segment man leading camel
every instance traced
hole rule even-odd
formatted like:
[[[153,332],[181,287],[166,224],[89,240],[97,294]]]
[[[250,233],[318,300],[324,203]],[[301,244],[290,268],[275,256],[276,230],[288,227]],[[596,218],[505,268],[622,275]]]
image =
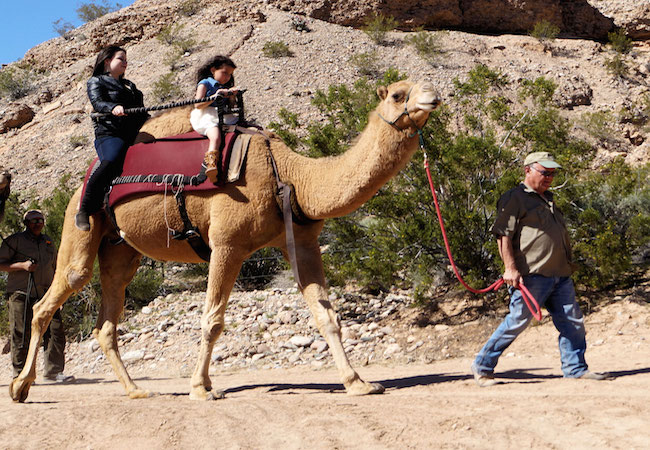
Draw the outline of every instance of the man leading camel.
[[[528,155],[524,162],[525,177],[523,183],[503,194],[497,204],[497,217],[492,231],[497,238],[499,251],[505,266],[503,278],[508,285],[511,297],[509,313],[478,354],[471,368],[477,384],[482,387],[497,384],[493,374],[499,358],[503,352],[528,325],[533,317],[525,304],[518,286],[522,281],[541,306],[545,306],[552,318],[555,326],[560,333],[559,346],[564,376],[570,378],[601,380],[609,378],[608,374],[590,372],[584,357],[586,349],[586,335],[582,313],[575,299],[575,292],[571,277],[571,250],[568,233],[562,214],[553,201],[553,195],[548,191],[557,172],[561,167],[548,152],[536,152]]]

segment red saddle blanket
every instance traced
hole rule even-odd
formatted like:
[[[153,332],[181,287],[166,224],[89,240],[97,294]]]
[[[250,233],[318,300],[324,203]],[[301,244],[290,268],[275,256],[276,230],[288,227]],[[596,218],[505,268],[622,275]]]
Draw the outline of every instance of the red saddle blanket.
[[[142,175],[164,175],[175,176],[197,176],[201,171],[201,167],[209,142],[207,138],[195,132],[164,138],[169,140],[161,140],[150,143],[140,143],[132,146],[128,149],[121,178]],[[121,200],[129,196],[140,193],[146,193],[165,192],[166,183],[146,182],[133,182],[113,185],[109,199],[109,206],[113,206]],[[229,154],[237,134],[233,132],[225,135],[224,145],[222,153],[222,169],[228,167]],[[196,185],[186,184],[183,190],[190,191],[220,189],[206,178],[202,183]],[[95,159],[87,171],[84,183],[84,191],[89,177],[99,159]]]

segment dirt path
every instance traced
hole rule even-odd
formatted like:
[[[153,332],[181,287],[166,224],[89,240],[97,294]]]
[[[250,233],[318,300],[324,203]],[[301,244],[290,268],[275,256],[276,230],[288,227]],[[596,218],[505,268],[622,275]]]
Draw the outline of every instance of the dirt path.
[[[471,356],[444,359],[427,364],[391,365],[372,364],[358,369],[365,379],[380,382],[388,389],[384,395],[351,398],[344,394],[337,372],[332,367],[319,370],[304,368],[220,372],[219,364],[214,364],[213,387],[225,391],[226,399],[208,403],[189,401],[189,379],[172,376],[133,374],[140,386],[158,394],[146,400],[129,400],[113,374],[78,375],[75,385],[43,384],[38,378],[25,404],[13,404],[7,395],[9,367],[3,367],[0,383],[0,449],[58,448],[77,449],[234,448],[315,448],[319,449],[378,448],[465,448],[650,449],[650,304],[620,301],[587,316],[588,362],[593,371],[610,371],[617,378],[603,382],[566,379],[561,377],[556,331],[550,321],[528,328],[506,352],[496,370],[501,384],[487,388],[478,388],[469,374]],[[461,343],[470,341],[467,326],[457,326],[453,331]],[[468,345],[467,355],[475,354],[474,343]]]
[[[349,397],[342,392],[335,370],[275,370],[227,374],[215,377],[215,386],[226,391],[226,399],[210,403],[199,403],[188,400],[189,380],[180,378],[139,378],[138,385],[160,394],[146,400],[128,400],[114,377],[82,377],[73,385],[35,385],[26,404],[14,404],[5,396],[0,406],[0,443],[7,449],[41,448],[96,449],[149,448],[547,448],[647,448],[650,443],[650,354],[645,347],[644,352],[619,353],[597,350],[591,353],[593,364],[611,369],[618,378],[604,382],[569,380],[560,377],[555,356],[505,358],[499,367],[502,384],[489,388],[479,389],[467,373],[470,359],[454,359],[421,366],[384,367],[370,366],[360,371],[368,379],[382,382],[388,389],[383,396]],[[0,388],[7,393],[6,381]]]

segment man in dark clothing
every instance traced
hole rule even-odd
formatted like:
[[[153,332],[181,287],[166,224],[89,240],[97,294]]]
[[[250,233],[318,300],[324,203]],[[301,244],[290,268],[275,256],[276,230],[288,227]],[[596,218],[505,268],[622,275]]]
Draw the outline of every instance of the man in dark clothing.
[[[14,234],[6,238],[0,247],[0,270],[8,272],[6,295],[9,311],[11,352],[14,378],[19,375],[25,364],[31,335],[31,322],[33,314],[32,306],[42,298],[53,280],[56,262],[56,249],[49,237],[42,233],[44,226],[44,217],[40,210],[30,210],[22,218],[26,228],[23,232]],[[65,338],[61,314],[59,309],[54,315],[49,327],[44,336],[45,357],[44,378],[62,382],[72,381],[73,377],[63,375],[65,360],[64,356]]]

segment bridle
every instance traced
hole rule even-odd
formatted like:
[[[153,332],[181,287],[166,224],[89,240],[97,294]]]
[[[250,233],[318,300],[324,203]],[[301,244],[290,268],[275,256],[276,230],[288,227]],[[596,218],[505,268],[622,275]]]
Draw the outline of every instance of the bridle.
[[[378,112],[377,113],[380,118],[385,122],[397,130],[401,132],[406,130],[399,128],[396,124],[398,120],[405,116],[410,120],[413,126],[416,130],[416,132],[410,135],[407,135],[408,139],[418,135],[420,147],[424,150],[424,143],[422,130],[423,128],[418,127],[414,120],[410,115],[408,109],[408,103],[413,86],[412,86],[407,93],[404,105],[404,111],[392,121],[389,121],[385,118]]]

